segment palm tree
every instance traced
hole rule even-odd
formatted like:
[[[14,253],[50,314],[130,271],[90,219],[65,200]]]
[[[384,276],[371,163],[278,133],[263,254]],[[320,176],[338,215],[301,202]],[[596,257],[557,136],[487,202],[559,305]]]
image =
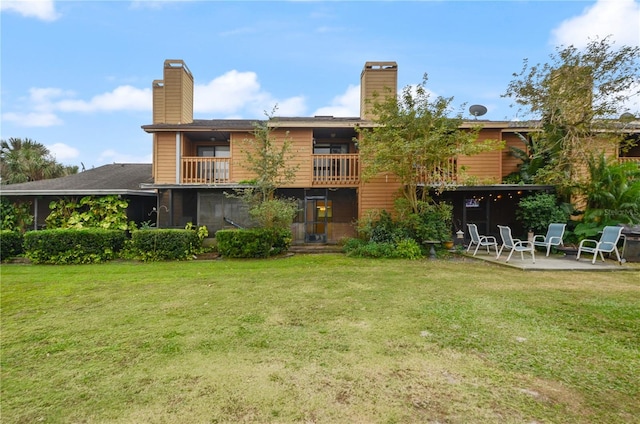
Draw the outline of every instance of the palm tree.
[[[54,178],[77,173],[79,167],[75,166],[65,166],[57,162],[52,156],[49,150],[43,145],[30,139],[10,138],[7,140],[0,140],[0,176],[2,184],[10,184]]]

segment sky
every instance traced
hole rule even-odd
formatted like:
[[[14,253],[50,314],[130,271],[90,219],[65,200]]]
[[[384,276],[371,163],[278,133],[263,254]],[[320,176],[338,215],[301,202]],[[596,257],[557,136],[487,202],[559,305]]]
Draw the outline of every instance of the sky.
[[[468,105],[483,104],[488,110],[483,120],[519,120],[519,112],[510,99],[502,97],[514,75],[520,71],[526,58],[530,64],[547,63],[558,46],[583,47],[590,40],[610,36],[615,45],[640,45],[640,0],[546,1],[278,1],[115,1],[1,0],[0,11],[0,139],[29,138],[46,146],[60,163],[87,169],[111,163],[151,163],[152,137],[140,128],[152,122],[152,80],[162,79],[164,59],[184,59],[195,79],[194,112],[195,119],[261,119],[277,105],[276,115],[299,117],[322,115],[359,117],[360,74],[366,61],[397,61],[399,89],[422,82],[423,74],[428,74],[427,89],[435,96],[453,97],[453,105],[468,116]],[[640,109],[637,97],[628,105],[633,113]]]

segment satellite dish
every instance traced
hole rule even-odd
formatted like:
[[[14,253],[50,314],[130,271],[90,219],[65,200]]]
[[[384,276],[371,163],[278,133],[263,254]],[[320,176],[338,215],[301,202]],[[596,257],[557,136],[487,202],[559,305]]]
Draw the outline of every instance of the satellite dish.
[[[619,120],[625,122],[629,122],[635,120],[636,118],[632,113],[626,112],[620,116]]]
[[[469,111],[477,120],[477,117],[486,114],[487,110],[486,106],[480,105],[473,105],[469,107]]]

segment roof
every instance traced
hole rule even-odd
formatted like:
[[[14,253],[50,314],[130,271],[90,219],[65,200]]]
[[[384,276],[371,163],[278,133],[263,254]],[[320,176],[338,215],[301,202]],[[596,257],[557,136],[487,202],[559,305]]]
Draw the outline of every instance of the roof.
[[[267,120],[253,119],[195,119],[190,123],[174,124],[160,123],[142,126],[143,130],[149,133],[165,131],[254,131],[256,123],[264,122]],[[322,116],[317,116],[313,117],[274,117],[273,121],[277,126],[286,127],[294,126],[297,127],[325,127],[329,126],[340,127],[353,127],[368,122],[357,117],[343,118],[345,117]]]
[[[94,168],[75,174],[59,178],[5,185],[0,186],[0,194],[4,196],[49,195],[100,195],[119,194],[149,196],[157,195],[154,190],[141,189],[141,184],[148,184],[153,183],[151,164],[115,164],[115,163]]]

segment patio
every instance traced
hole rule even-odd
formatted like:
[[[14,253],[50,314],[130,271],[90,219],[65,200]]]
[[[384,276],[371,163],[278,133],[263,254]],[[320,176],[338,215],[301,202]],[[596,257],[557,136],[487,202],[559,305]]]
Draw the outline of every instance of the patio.
[[[624,262],[620,265],[614,260],[607,258],[604,263],[599,259],[593,264],[591,263],[592,257],[590,254],[583,254],[578,262],[575,255],[551,254],[547,258],[544,252],[536,252],[535,261],[533,264],[530,254],[525,253],[523,261],[518,253],[515,253],[507,264],[506,260],[508,253],[503,252],[498,260],[493,250],[488,254],[486,250],[480,249],[474,257],[471,253],[464,253],[464,256],[509,267],[521,269],[527,271],[541,271],[545,270],[566,271],[640,271],[640,263],[630,263]]]

